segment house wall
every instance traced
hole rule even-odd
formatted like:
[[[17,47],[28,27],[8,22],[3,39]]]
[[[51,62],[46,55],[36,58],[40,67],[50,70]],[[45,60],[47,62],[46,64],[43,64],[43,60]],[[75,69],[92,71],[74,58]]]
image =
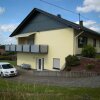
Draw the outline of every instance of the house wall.
[[[62,68],[65,63],[65,57],[69,55],[69,54],[73,54],[73,53],[74,37],[73,39],[74,35],[74,33],[72,28],[64,28],[66,29],[53,30],[49,31],[45,31],[36,33],[35,38],[35,44],[41,44],[48,45],[49,47],[48,54],[39,54],[23,53],[18,53],[17,56],[17,64],[19,65],[23,63],[25,63],[32,64],[30,65],[34,68],[36,68],[36,58],[44,58],[45,62],[44,60],[44,68],[49,70],[53,70],[53,58],[60,58],[60,66],[61,70]]]
[[[88,44],[89,44],[93,46],[93,40],[95,37],[96,41],[96,45],[95,50],[96,48],[97,53],[100,53],[100,39],[99,38],[95,36],[87,35],[88,40]],[[75,54],[81,54],[82,48],[78,48],[78,37],[76,40],[75,50]]]

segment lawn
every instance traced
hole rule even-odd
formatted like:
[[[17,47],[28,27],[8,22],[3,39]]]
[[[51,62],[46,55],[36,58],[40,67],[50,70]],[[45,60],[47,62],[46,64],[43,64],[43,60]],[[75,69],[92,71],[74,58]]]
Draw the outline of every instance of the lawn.
[[[0,62],[7,62],[15,66],[17,65],[17,61],[7,60],[0,60]]]
[[[0,78],[0,100],[100,100],[100,88],[73,88],[65,87],[51,86],[47,85],[49,86],[42,85],[30,84],[23,84],[19,82],[13,82],[9,81],[9,78],[8,81],[5,77],[4,79]]]

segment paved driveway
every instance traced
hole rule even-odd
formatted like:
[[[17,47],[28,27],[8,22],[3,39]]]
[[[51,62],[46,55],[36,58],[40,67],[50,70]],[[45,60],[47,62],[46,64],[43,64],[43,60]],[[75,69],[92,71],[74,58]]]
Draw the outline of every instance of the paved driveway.
[[[54,85],[61,86],[76,87],[100,87],[100,76],[95,77],[81,78],[71,78],[57,77],[43,77],[35,76],[33,75],[33,71],[31,70],[24,70],[20,69],[20,75],[19,75],[16,77],[7,78],[7,80],[18,81],[20,82],[33,84],[36,83],[34,84],[39,84]]]

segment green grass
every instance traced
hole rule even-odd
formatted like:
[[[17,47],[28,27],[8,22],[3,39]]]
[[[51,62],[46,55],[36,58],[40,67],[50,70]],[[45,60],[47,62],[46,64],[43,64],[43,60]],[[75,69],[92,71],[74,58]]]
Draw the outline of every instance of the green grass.
[[[17,61],[5,60],[0,60],[0,62],[7,62],[15,66],[17,65]]]
[[[73,88],[65,87],[51,86],[47,85],[49,86],[42,85],[32,84],[23,84],[19,82],[16,83],[14,82],[9,81],[6,79],[5,78],[3,79],[0,78],[0,100],[100,100],[100,88]]]
[[[100,54],[98,54],[97,53],[96,58],[100,59]]]

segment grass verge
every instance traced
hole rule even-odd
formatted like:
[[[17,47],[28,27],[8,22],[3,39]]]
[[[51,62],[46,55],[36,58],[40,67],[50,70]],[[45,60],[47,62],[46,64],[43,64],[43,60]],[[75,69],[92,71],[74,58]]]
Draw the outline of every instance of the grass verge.
[[[5,60],[0,60],[0,62],[7,62],[15,66],[17,65],[17,61]]]
[[[50,86],[41,85],[33,84],[23,84],[20,82],[14,83],[16,82],[12,82],[4,78],[5,79],[0,78],[0,100],[52,100],[50,99],[55,100],[100,100],[100,88],[72,88],[66,87]]]

